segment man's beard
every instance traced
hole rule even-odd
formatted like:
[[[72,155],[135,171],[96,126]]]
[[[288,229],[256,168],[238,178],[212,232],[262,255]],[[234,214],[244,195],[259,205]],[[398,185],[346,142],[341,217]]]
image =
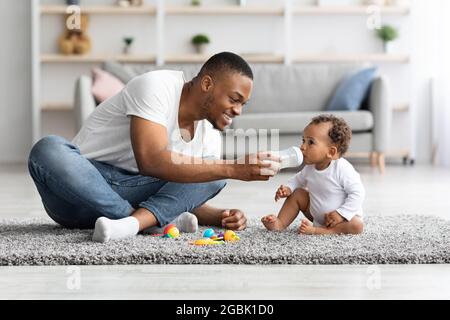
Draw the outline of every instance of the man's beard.
[[[218,128],[217,124],[213,119],[211,112],[212,107],[214,103],[214,97],[212,96],[210,96],[206,98],[205,102],[202,106],[202,111],[203,111],[205,115],[205,119],[212,124],[213,128],[220,131],[224,131],[219,128]]]

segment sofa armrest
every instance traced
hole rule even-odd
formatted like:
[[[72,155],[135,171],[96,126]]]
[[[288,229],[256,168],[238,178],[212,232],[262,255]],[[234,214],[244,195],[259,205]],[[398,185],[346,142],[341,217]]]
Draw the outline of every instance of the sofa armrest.
[[[370,94],[369,107],[373,115],[374,120],[373,137],[373,151],[383,153],[384,153],[388,150],[391,130],[392,114],[392,109],[390,87],[389,80],[385,77],[379,77],[374,80],[372,86]]]
[[[74,110],[76,130],[78,132],[86,119],[94,110],[96,106],[96,103],[91,91],[92,85],[92,81],[91,77],[87,76],[82,76],[77,79],[75,86],[74,106]]]

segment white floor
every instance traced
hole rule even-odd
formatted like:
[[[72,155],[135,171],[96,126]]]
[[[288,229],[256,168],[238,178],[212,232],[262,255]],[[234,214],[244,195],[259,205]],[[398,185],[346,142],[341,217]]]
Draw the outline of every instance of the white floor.
[[[357,266],[339,265],[296,266],[184,265],[130,265],[124,266],[0,267],[0,299],[423,299],[450,299],[450,265],[399,265]],[[400,165],[388,166],[386,175],[382,176],[366,165],[361,165],[356,168],[361,172],[367,193],[364,209],[367,215],[423,214],[434,215],[450,220],[450,170],[439,169],[428,166],[404,167]],[[45,215],[38,195],[24,165],[0,166],[0,218],[41,216]],[[250,182],[230,181],[225,189],[211,203],[218,206],[240,208],[249,216],[260,216],[271,212],[276,213],[281,204],[273,202],[273,195],[278,185],[284,182],[293,172],[278,175],[269,182]]]

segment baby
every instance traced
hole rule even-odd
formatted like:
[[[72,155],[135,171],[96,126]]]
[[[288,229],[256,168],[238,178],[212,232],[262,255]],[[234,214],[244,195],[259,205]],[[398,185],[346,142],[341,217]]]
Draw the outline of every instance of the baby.
[[[314,118],[304,130],[303,142],[300,148],[304,158],[304,168],[289,180],[286,185],[281,185],[276,192],[275,201],[287,197],[278,215],[267,215],[260,220],[268,230],[282,230],[290,226],[300,211],[309,219],[303,219],[297,232],[304,234],[358,234],[363,231],[362,208],[365,192],[360,176],[349,162],[342,157],[348,149],[351,138],[351,130],[344,120],[331,115],[321,115]]]

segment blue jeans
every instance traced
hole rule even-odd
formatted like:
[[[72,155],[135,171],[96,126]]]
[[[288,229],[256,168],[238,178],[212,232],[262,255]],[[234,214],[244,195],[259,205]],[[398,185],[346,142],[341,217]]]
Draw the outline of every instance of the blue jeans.
[[[97,219],[102,216],[112,219],[119,219],[129,216],[136,208],[145,208],[154,214],[160,226],[167,224],[185,211],[191,211],[215,196],[225,187],[226,182],[222,180],[202,183],[182,183],[168,182],[153,177],[136,174],[99,161],[91,160],[81,156],[79,148],[60,136],[46,136],[36,143],[30,152],[28,165],[30,174],[34,181],[43,203],[45,210],[54,221],[67,228],[93,228]]]

